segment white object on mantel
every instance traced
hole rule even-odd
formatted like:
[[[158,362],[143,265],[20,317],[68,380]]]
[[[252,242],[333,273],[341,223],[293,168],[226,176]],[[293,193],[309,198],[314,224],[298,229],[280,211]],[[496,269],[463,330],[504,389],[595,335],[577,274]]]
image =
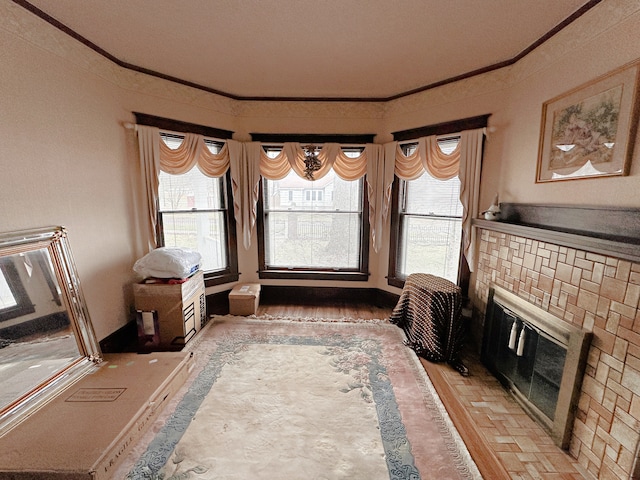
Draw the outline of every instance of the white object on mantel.
[[[499,195],[500,194],[496,193],[492,204],[486,211],[482,212],[486,220],[497,220],[501,212],[499,204]]]

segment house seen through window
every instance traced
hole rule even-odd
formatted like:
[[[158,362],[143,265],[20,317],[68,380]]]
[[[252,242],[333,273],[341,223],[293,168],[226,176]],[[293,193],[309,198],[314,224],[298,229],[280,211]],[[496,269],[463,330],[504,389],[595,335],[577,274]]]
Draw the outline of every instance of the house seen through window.
[[[418,178],[410,181],[396,179],[397,208],[393,213],[392,226],[395,230],[396,243],[392,247],[389,278],[402,281],[412,273],[426,273],[442,277],[456,283],[458,278],[462,232],[462,205],[460,201],[460,182],[457,176],[447,180],[433,178],[427,171]],[[438,142],[440,149],[447,154],[451,153],[457,146],[460,137],[451,137]],[[417,146],[414,142],[403,146],[404,153],[408,155],[414,152]]]
[[[363,224],[366,220],[364,213],[364,179],[344,181],[332,170],[322,177],[312,181],[298,176],[292,169],[287,176],[279,180],[262,179],[262,204],[261,229],[263,233],[259,239],[263,253],[261,260],[261,275],[267,270],[349,272],[367,272],[367,262],[363,253],[367,249],[362,245],[369,240],[364,234]],[[344,151],[355,158],[361,154],[361,149]],[[276,156],[280,149],[267,149],[268,156]]]

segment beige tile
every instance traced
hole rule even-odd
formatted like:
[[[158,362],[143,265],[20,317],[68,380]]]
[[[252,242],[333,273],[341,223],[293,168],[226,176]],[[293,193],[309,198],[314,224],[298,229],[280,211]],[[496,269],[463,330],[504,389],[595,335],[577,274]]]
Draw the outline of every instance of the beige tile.
[[[599,381],[594,378],[589,376],[585,376],[583,380],[582,392],[587,395],[598,403],[602,403],[604,396],[605,384]]]
[[[605,297],[601,296],[599,298],[598,306],[596,312],[596,314],[602,317],[603,317],[607,318],[610,307],[611,300]]]
[[[627,287],[626,294],[624,300],[624,304],[632,307],[637,309],[640,298],[640,285],[628,284]]]
[[[613,353],[613,357],[618,360],[622,363],[626,360],[629,364],[629,360],[635,358],[631,356],[627,357],[627,353],[629,346],[629,342],[621,337],[616,338]],[[640,361],[637,365],[637,368],[640,368]]]
[[[514,436],[514,440],[523,452],[537,452],[540,450],[534,439],[529,436]]]
[[[640,395],[640,371],[628,365],[626,365],[623,371],[622,380],[621,382],[624,387],[636,395]],[[629,395],[629,399],[631,398]]]
[[[604,276],[600,292],[600,295],[611,300],[619,302],[623,302],[625,296],[627,284],[620,280],[613,278]]]
[[[580,288],[596,294],[599,294],[600,290],[600,284],[595,282],[583,279],[582,279],[579,284]]]
[[[551,267],[549,265],[545,265],[544,260],[543,262],[543,266],[542,266],[540,271],[541,275],[539,276],[546,276],[552,279],[554,279],[553,278],[555,274],[555,270]]]
[[[535,262],[534,268],[535,272],[540,272],[540,271],[542,267],[542,263],[543,257],[541,257],[537,256]]]
[[[576,258],[575,263],[574,261],[574,266],[580,268],[590,271],[594,270],[593,269],[593,262],[591,261],[579,258]]]
[[[636,315],[636,307],[632,307],[624,304],[617,301],[612,301],[610,306],[610,310],[623,316],[630,318],[634,318]]]
[[[580,268],[574,267],[572,274],[570,283],[575,286],[578,287],[582,278],[582,276],[583,270]]]
[[[623,260],[619,260],[616,275],[616,279],[626,282],[628,282],[630,276],[631,266],[631,262]]]
[[[524,465],[518,458],[516,453],[509,452],[499,452],[498,455],[501,461],[506,468],[511,471],[518,472],[525,470]]]
[[[615,266],[606,265],[604,269],[604,276],[607,277],[615,277],[617,270]]]
[[[601,283],[604,276],[604,265],[600,263],[595,263],[592,272],[591,281],[595,282],[596,283]]]
[[[577,306],[593,313],[597,312],[597,309],[599,298],[598,294],[592,292],[585,289],[580,289],[578,296]]]
[[[563,452],[559,451],[551,453],[545,453],[544,455],[538,454],[540,461],[546,465],[549,465],[549,471],[572,473],[575,473],[575,467],[571,458]]]
[[[538,256],[546,258],[550,258],[551,254],[551,252],[549,249],[545,248],[539,248],[537,252],[537,256]]]
[[[614,417],[610,433],[611,437],[618,441],[622,445],[629,450],[635,451],[637,444],[637,432],[631,427],[625,423],[618,417]]]
[[[530,253],[526,253],[524,256],[523,265],[523,267],[529,269],[533,269],[535,265],[536,260],[536,256]]]

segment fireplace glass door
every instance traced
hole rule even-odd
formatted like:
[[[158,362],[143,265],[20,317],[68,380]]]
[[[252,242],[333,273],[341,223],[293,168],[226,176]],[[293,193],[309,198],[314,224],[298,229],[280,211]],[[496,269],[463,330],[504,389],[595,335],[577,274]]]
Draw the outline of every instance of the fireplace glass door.
[[[494,303],[493,313],[490,321],[492,329],[488,339],[489,344],[485,351],[485,362],[507,386],[516,388],[524,397],[553,422],[560,388],[567,350],[542,332],[499,303]]]
[[[487,307],[482,350],[482,361],[495,376],[502,382],[529,414],[549,432],[558,446],[568,448],[571,435],[573,417],[578,398],[591,338],[591,333],[565,322],[537,306],[498,286],[493,286],[490,290]]]

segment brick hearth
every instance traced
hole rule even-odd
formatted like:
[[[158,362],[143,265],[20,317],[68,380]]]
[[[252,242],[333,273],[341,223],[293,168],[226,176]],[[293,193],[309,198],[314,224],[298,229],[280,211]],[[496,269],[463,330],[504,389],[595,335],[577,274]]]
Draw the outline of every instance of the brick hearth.
[[[476,337],[480,336],[490,286],[495,284],[544,309],[564,321],[593,332],[593,338],[576,413],[576,417],[569,451],[585,471],[597,478],[630,478],[633,472],[640,433],[640,314],[638,308],[640,296],[640,264],[617,258],[543,242],[533,239],[479,228],[479,246],[478,265],[474,290],[474,308],[480,321],[474,323],[473,332]]]

